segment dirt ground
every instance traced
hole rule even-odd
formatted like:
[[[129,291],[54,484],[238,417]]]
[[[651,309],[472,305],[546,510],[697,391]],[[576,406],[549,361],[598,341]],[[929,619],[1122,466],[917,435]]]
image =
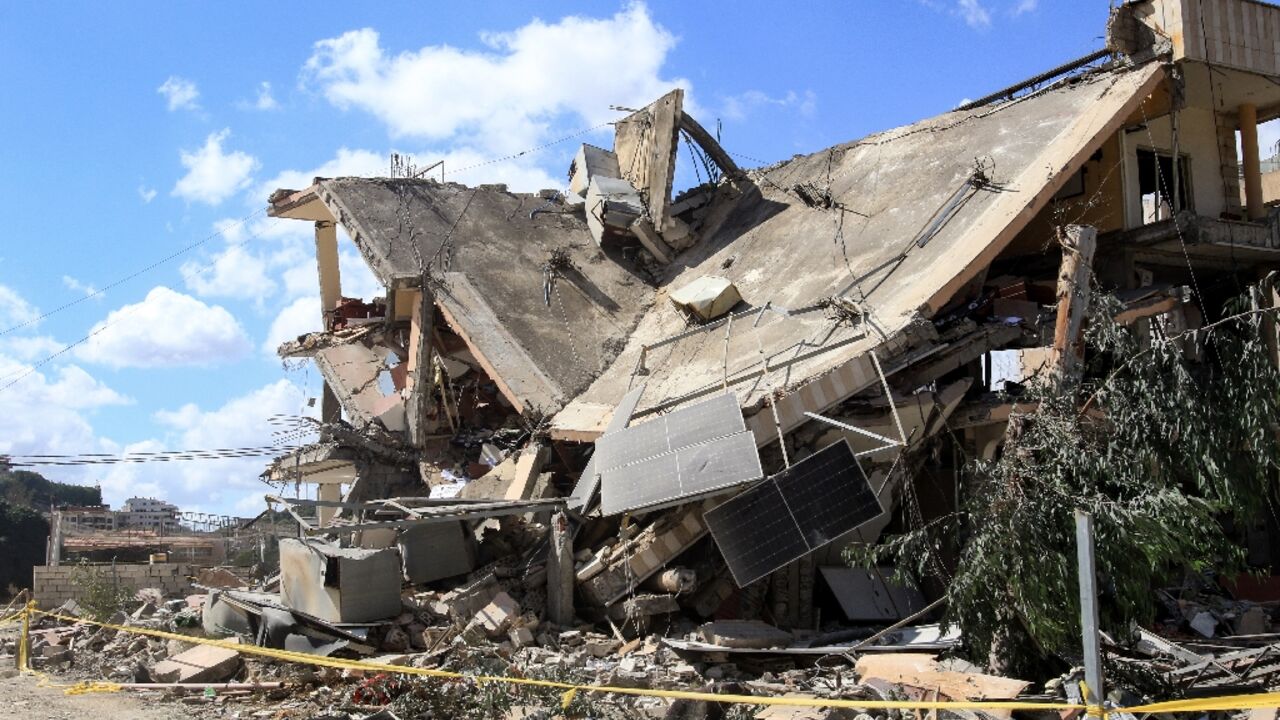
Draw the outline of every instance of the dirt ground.
[[[157,702],[155,698],[128,692],[67,695],[62,688],[39,686],[39,678],[29,675],[0,679],[0,717],[27,720],[103,720],[119,718],[133,720],[182,720],[191,716],[190,709],[180,704]]]

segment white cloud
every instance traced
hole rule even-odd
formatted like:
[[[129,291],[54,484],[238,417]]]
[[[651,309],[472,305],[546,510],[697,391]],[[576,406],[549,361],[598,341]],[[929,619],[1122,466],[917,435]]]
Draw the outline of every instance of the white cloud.
[[[85,409],[109,405],[130,404],[132,400],[112,389],[90,375],[80,367],[72,365],[57,368],[58,377],[56,381],[45,386],[45,397],[47,401],[66,408]]]
[[[301,190],[311,186],[316,177],[330,178],[348,176],[368,177],[373,176],[386,176],[389,172],[389,158],[385,155],[367,150],[342,147],[336,152],[335,157],[315,168],[308,170],[284,170],[273,177],[259,184],[254,192],[256,200],[259,196],[264,203],[273,191],[279,189]],[[309,226],[294,220],[285,220],[292,226]]]
[[[511,32],[485,34],[480,37],[488,49],[477,53],[439,44],[393,55],[381,46],[378,33],[368,27],[317,42],[303,70],[303,82],[318,89],[334,106],[368,111],[383,122],[393,136],[465,143],[491,155],[523,150],[543,142],[570,124],[598,125],[618,117],[609,104],[644,105],[677,86],[689,88],[688,80],[661,77],[662,67],[677,38],[653,20],[644,4],[636,3],[608,18],[568,16],[553,24],[535,20]]]
[[[1019,0],[1012,12],[1013,15],[1018,16],[1028,13],[1033,12],[1038,8],[1039,0]]]
[[[236,359],[243,356],[251,346],[244,328],[225,308],[208,305],[194,298],[159,285],[152,289],[143,301],[111,312],[91,329],[89,340],[77,348],[76,355],[83,360],[115,367],[150,367],[205,366]]]
[[[287,379],[281,379],[228,401],[214,410],[204,410],[191,403],[173,410],[156,412],[155,419],[168,430],[168,443],[180,449],[203,449],[268,446],[273,444],[273,432],[280,428],[269,421],[274,416],[314,415],[314,410],[307,407],[307,391]],[[184,463],[180,470],[181,492],[168,491],[181,504],[191,505],[196,502],[228,511],[240,505],[246,491],[256,488],[260,498],[268,489],[257,479],[267,463],[266,458],[240,459]],[[292,445],[307,441],[303,438],[288,440]]]
[[[49,336],[32,336],[8,335],[0,339],[0,353],[4,353],[23,361],[31,361],[50,356],[64,348],[65,344]],[[6,378],[5,374],[0,374],[0,379]]]
[[[259,301],[275,292],[276,284],[266,273],[267,263],[263,258],[253,254],[241,245],[232,244],[226,247],[213,257],[212,262],[189,261],[182,264],[180,270],[187,288],[202,297],[221,297]]]
[[[957,8],[960,15],[969,26],[976,29],[988,27],[991,25],[991,19],[989,11],[981,4],[980,0],[957,0]]]
[[[254,109],[265,111],[274,110],[279,108],[279,104],[273,96],[270,82],[264,81],[259,84],[256,100],[253,105]]]
[[[13,349],[11,340],[0,349],[0,378],[13,378],[26,373],[14,386],[0,392],[0,453],[12,455],[63,454],[101,451],[105,449],[96,436],[88,419],[93,410],[105,406],[126,404],[132,401],[74,365],[59,367],[56,373],[31,371],[31,366],[7,354]],[[62,480],[79,481],[86,478],[83,468],[60,470],[52,474]]]
[[[745,119],[756,108],[772,106],[785,109],[794,108],[801,116],[808,117],[812,116],[816,109],[816,94],[811,90],[807,90],[802,93],[791,91],[780,97],[774,97],[758,90],[749,90],[738,95],[725,97],[721,113],[727,118],[737,120]]]
[[[313,294],[309,296],[297,298],[283,309],[271,324],[261,349],[264,354],[274,358],[278,347],[283,343],[306,333],[320,331],[322,327],[319,297]]]
[[[65,287],[73,291],[87,295],[92,295],[99,301],[105,298],[105,294],[99,294],[96,288],[90,283],[83,283],[74,277],[67,275],[62,275],[62,281]]]
[[[197,102],[199,94],[196,84],[192,81],[178,76],[170,76],[162,85],[157,88],[157,92],[165,97],[169,111],[182,110],[196,110],[200,107]]]
[[[250,176],[261,166],[257,158],[241,151],[223,152],[223,143],[230,135],[229,128],[208,135],[203,146],[192,152],[180,151],[181,163],[188,173],[178,181],[172,191],[173,195],[189,201],[217,205],[232,195],[250,184]]]
[[[148,204],[157,196],[157,190],[153,188],[150,188],[144,185],[139,185],[137,191],[140,198],[144,204]]]
[[[34,324],[41,314],[38,308],[26,301],[17,291],[7,286],[0,284],[0,322],[7,328],[18,325]]]

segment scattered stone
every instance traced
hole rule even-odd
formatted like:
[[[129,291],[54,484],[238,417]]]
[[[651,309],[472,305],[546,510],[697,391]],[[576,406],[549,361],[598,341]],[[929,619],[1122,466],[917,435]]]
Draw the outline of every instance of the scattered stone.
[[[505,592],[499,592],[490,602],[476,614],[474,620],[487,637],[495,638],[505,634],[515,620],[520,614],[520,605]]]
[[[704,624],[697,632],[704,642],[725,647],[762,649],[763,648],[782,647],[790,644],[792,637],[791,633],[759,621],[723,620]]]
[[[219,682],[231,678],[240,667],[240,653],[229,649],[206,645],[198,645],[196,647],[157,663],[150,673],[156,682],[179,682],[184,683],[207,682]]]
[[[1213,614],[1207,611],[1202,611],[1195,614],[1190,621],[1190,626],[1197,632],[1206,638],[1210,638],[1214,637],[1217,625],[1217,621]]]

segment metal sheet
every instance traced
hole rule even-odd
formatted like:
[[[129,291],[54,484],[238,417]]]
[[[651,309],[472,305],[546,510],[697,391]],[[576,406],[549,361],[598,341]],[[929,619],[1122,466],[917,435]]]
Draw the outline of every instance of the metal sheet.
[[[883,509],[846,440],[841,440],[705,513],[705,520],[739,587],[744,587],[779,568],[825,545],[880,515]]]
[[[924,597],[918,590],[892,582],[893,568],[878,568],[874,570],[852,567],[820,567],[819,571],[847,619],[854,622],[881,622],[898,620],[924,608],[926,604]]]
[[[605,516],[642,509],[652,509],[681,503],[759,479],[763,474],[753,433],[745,431],[698,445],[683,448],[601,473],[601,511]]]

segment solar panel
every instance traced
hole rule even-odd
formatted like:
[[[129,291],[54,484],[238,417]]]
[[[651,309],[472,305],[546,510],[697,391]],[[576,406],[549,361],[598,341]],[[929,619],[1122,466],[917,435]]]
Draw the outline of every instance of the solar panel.
[[[795,560],[835,540],[880,515],[883,507],[857,462],[847,440],[841,440],[708,511],[705,520],[739,587],[744,587]]]
[[[600,475],[602,513],[606,515],[673,504],[760,478],[763,474],[753,435],[747,430],[735,395],[726,394],[673,412],[637,426],[602,436],[597,442],[595,469]]]
[[[730,393],[671,412],[636,426],[604,435],[597,440],[597,469],[603,472],[685,447],[699,444],[745,430],[745,422],[735,396]]]
[[[598,452],[593,453],[568,499],[567,507],[583,513],[591,504],[598,489],[599,477],[596,468],[596,459]],[[602,435],[606,435],[626,428],[645,388],[643,383],[627,393],[619,403]]]
[[[675,504],[758,479],[763,475],[753,432],[742,432],[694,446],[684,448],[601,473],[601,512],[605,516],[641,509],[652,509]]]

